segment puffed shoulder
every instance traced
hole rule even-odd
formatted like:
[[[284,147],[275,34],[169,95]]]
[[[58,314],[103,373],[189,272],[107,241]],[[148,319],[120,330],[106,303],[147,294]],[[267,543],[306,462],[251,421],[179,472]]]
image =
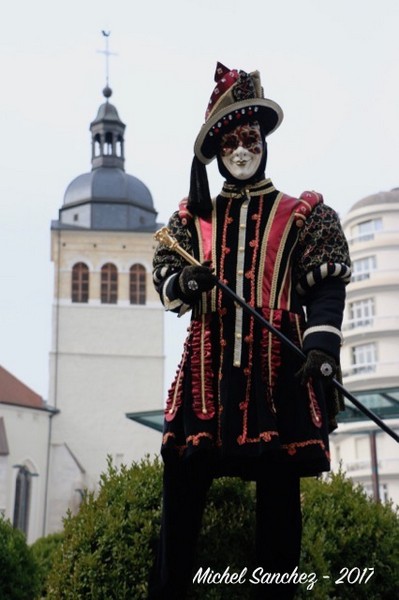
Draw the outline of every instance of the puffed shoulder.
[[[193,217],[192,213],[188,210],[187,206],[189,198],[187,197],[185,198],[184,198],[180,201],[179,206],[178,214],[183,225],[187,225],[192,221]]]
[[[314,207],[309,216],[304,222],[298,237],[298,244],[296,252],[297,260],[296,267],[297,291],[301,294],[321,280],[331,276],[343,279],[345,283],[349,282],[351,271],[351,265],[348,244],[338,216],[335,210],[323,203],[319,203]]]
[[[318,192],[314,191],[306,191],[301,194],[299,199],[310,204],[311,206],[315,206],[316,204],[323,203],[324,201],[322,194]]]
[[[323,197],[320,193],[313,191],[304,191],[297,200],[297,203],[295,207],[295,214],[294,212],[296,227],[301,228],[304,226],[306,221],[316,206],[323,203]]]

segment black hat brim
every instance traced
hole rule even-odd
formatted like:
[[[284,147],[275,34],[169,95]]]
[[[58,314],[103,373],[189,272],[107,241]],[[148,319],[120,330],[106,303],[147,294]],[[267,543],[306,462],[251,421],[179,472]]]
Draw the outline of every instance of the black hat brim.
[[[208,165],[215,157],[218,151],[221,135],[228,129],[241,123],[239,122],[257,121],[261,124],[262,130],[266,136],[269,135],[278,128],[283,119],[283,112],[280,106],[275,102],[269,99],[263,98],[258,98],[254,99],[248,99],[237,102],[222,110],[218,111],[207,120],[202,127],[196,139],[194,146],[194,153],[201,162]]]

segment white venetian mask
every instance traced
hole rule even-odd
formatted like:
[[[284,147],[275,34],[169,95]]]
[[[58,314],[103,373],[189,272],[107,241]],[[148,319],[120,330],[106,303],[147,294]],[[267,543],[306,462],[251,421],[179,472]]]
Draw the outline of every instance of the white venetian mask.
[[[221,140],[220,151],[221,160],[226,168],[232,176],[236,179],[244,181],[251,178],[256,172],[261,162],[262,158],[263,146],[260,128],[258,124],[246,124],[237,126],[234,130],[224,135]]]

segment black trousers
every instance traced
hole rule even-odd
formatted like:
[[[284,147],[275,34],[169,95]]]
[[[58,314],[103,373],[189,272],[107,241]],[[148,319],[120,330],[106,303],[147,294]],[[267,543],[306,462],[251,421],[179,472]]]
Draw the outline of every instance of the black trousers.
[[[166,464],[164,468],[163,506],[160,537],[156,560],[150,579],[148,600],[185,600],[192,580],[196,554],[197,543],[207,496],[213,477],[209,470],[196,463]],[[298,475],[279,469],[266,469],[256,481],[256,551],[257,567],[262,567],[264,573],[292,573],[299,563],[301,542],[302,524],[300,501],[300,483]],[[265,600],[290,600],[295,597],[296,584],[292,582],[283,584],[253,584],[253,598]]]

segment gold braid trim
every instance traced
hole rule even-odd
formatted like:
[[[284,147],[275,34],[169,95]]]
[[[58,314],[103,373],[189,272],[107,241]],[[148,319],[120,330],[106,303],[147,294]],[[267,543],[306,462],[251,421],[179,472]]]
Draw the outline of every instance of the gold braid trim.
[[[268,221],[267,226],[265,230],[262,242],[260,254],[259,269],[259,275],[257,278],[257,306],[262,306],[263,296],[262,283],[263,285],[263,273],[264,275],[267,247],[271,230],[275,217],[279,204],[284,194],[280,192],[277,196],[271,211]]]
[[[294,219],[294,214],[292,214],[288,220],[283,233],[281,237],[280,243],[276,255],[276,260],[274,265],[272,281],[270,293],[270,308],[274,307],[276,297],[278,276],[280,271],[281,262],[283,253],[286,243],[286,241]],[[287,266],[288,268],[289,261],[287,261]]]

